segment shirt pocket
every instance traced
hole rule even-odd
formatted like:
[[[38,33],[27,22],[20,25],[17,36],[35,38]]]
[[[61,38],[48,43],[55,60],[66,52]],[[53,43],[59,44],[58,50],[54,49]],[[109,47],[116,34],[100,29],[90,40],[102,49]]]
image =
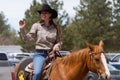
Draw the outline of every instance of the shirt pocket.
[[[46,32],[38,31],[37,36],[37,42],[42,42],[46,41],[46,36],[47,36]]]
[[[57,34],[55,33],[57,32],[50,32],[52,33],[48,33],[47,37],[46,35],[46,40],[50,42],[55,43]]]

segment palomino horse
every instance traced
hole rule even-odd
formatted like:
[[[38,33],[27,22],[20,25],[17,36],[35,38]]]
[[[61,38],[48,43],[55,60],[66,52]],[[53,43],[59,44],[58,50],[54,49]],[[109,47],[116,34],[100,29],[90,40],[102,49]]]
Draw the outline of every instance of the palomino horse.
[[[87,71],[91,71],[98,74],[103,78],[101,79],[108,80],[110,79],[110,73],[107,66],[107,63],[105,55],[103,48],[103,41],[101,41],[100,40],[99,45],[94,45],[87,43],[88,48],[83,49],[73,52],[66,56],[62,57],[56,59],[52,65],[50,75],[49,75],[51,80],[83,80],[86,75],[89,72]],[[15,69],[18,69],[18,67],[16,68],[15,66]]]

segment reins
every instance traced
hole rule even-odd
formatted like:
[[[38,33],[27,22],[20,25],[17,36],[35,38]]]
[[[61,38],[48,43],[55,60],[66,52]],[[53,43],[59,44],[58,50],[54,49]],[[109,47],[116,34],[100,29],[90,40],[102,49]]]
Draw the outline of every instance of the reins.
[[[59,51],[52,51],[54,50],[50,51],[50,52],[46,60],[46,64],[47,63],[49,67],[45,68],[46,70],[46,76],[47,80],[51,80],[50,77],[51,70],[54,62],[57,57],[62,57],[62,56]]]

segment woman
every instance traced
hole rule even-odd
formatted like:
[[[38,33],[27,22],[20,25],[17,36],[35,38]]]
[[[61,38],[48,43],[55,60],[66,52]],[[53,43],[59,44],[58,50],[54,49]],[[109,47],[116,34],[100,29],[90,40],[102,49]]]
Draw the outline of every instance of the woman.
[[[20,33],[22,37],[22,39],[26,42],[34,40],[36,41],[35,48],[35,49],[33,60],[34,66],[33,79],[31,80],[40,80],[40,76],[42,69],[43,66],[45,62],[45,58],[48,56],[48,52],[52,49],[54,51],[58,51],[60,50],[61,42],[61,38],[60,29],[53,21],[53,19],[57,18],[57,11],[53,9],[47,4],[43,4],[41,10],[38,10],[39,15],[40,13],[41,20],[38,22],[33,24],[29,33],[25,34],[24,28],[25,26],[25,21],[21,20],[20,21],[19,23],[20,27]]]

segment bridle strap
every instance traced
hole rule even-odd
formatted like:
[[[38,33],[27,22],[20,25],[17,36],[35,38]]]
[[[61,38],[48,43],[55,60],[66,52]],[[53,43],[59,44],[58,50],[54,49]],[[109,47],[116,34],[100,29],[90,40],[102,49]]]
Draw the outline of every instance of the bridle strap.
[[[90,65],[90,69],[92,64],[91,62],[93,61],[93,63],[95,63],[93,59],[92,53],[93,54],[91,50],[89,54],[90,54],[90,62],[91,60]],[[95,65],[98,75],[98,80],[100,80],[101,79],[100,74],[96,66],[97,65]]]

